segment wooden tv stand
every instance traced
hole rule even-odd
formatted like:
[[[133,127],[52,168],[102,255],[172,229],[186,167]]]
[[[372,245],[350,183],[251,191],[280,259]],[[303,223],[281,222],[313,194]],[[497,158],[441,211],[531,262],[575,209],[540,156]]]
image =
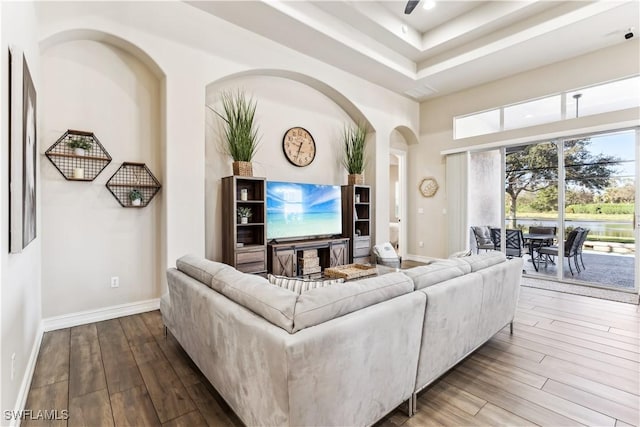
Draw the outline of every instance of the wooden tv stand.
[[[349,238],[336,238],[334,239],[316,239],[292,241],[277,243],[269,243],[267,251],[268,271],[273,274],[293,277],[303,275],[299,262],[299,258],[303,258],[303,251],[308,250],[317,250],[319,259],[319,263],[322,269],[342,265],[348,264],[349,258]]]

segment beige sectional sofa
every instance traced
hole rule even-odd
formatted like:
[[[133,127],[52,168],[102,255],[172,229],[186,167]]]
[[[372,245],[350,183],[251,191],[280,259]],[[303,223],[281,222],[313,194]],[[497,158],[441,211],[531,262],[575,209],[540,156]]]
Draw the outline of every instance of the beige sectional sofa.
[[[518,296],[522,266],[522,259],[507,260],[500,252],[457,259],[437,261],[429,265],[361,280],[312,289],[300,294],[272,285],[262,277],[239,272],[230,266],[193,256],[182,257],[168,273],[169,292],[161,300],[161,310],[164,323],[216,389],[246,425],[294,426],[371,425],[405,401],[411,413],[415,408],[415,394],[437,378],[513,320]]]

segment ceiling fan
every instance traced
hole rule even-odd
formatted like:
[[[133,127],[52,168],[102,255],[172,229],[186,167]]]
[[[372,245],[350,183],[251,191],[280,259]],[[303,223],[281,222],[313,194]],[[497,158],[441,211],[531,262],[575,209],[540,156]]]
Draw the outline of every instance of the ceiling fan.
[[[420,0],[409,0],[406,5],[404,12],[407,15],[412,13],[412,12],[418,4]]]

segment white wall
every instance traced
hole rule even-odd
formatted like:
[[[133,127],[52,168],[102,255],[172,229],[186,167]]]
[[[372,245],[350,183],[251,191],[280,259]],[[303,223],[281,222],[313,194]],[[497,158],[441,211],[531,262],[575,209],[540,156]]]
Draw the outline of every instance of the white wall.
[[[412,232],[409,238],[409,253],[438,257],[445,257],[447,218],[443,210],[446,205],[446,193],[457,189],[446,187],[444,158],[440,151],[463,147],[478,147],[483,144],[520,138],[531,139],[549,132],[570,132],[575,129],[584,129],[592,126],[615,127],[617,123],[632,120],[638,121],[638,109],[586,117],[544,125],[453,141],[452,123],[455,116],[466,114],[520,101],[633,75],[640,73],[640,39],[635,39],[598,51],[446,96],[422,102],[420,112],[420,145],[410,146],[409,165],[410,176],[416,179],[423,175],[434,175],[442,187],[435,197],[421,200],[420,204],[425,210],[425,218],[409,214],[409,228]],[[419,200],[418,191],[410,186],[410,196]],[[424,248],[419,248],[416,243],[421,240],[427,242]]]
[[[339,133],[344,122],[357,115],[366,118],[374,131],[370,136],[373,151],[388,150],[390,132],[398,126],[416,130],[418,121],[418,104],[410,100],[209,15],[183,2],[37,2],[42,48],[47,57],[50,50],[65,46],[69,40],[107,40],[110,44],[121,46],[141,61],[159,69],[165,77],[160,82],[159,137],[163,153],[159,161],[165,165],[152,170],[162,171],[160,234],[166,241],[157,275],[163,278],[166,266],[174,265],[175,259],[187,253],[220,258],[215,243],[220,225],[217,210],[216,179],[231,174],[230,159],[216,152],[210,139],[207,118],[212,114],[205,106],[220,86],[236,86],[237,81],[225,79],[242,74],[263,75],[253,80],[248,77],[241,80],[242,86],[259,89],[259,117],[263,132],[263,146],[256,159],[254,175],[267,175],[271,179],[281,179],[342,184],[347,174],[340,169],[329,142],[333,132]],[[314,136],[319,147],[318,159],[310,167],[298,169],[288,165],[281,151],[282,134],[289,126],[305,126]],[[375,196],[384,201],[375,217],[382,226],[381,235],[388,233],[388,154],[374,158],[366,177],[368,184],[374,185]],[[107,79],[128,80],[130,60],[121,55],[109,62],[106,47],[99,59]],[[124,301],[134,302],[148,294],[125,294],[123,299],[88,296],[77,304],[67,303],[63,310],[97,307]],[[97,289],[103,289],[113,267],[123,260],[107,261],[107,267],[85,272],[80,277]],[[63,294],[79,287],[79,279],[72,285],[63,285],[59,274],[57,287]],[[103,248],[108,253],[115,253],[120,245],[111,238]],[[90,184],[50,182],[65,187],[78,184],[84,191],[92,192]],[[51,123],[50,129],[65,129],[67,124]],[[296,75],[291,79],[266,77],[285,74]],[[106,212],[100,216],[107,222],[116,220]],[[100,135],[110,131],[97,131],[98,123],[92,122],[92,128]],[[78,67],[90,77],[95,71]],[[106,116],[102,125],[109,126],[113,122]],[[132,214],[118,207],[119,216]],[[43,288],[47,287],[50,280],[45,274]],[[109,99],[106,104],[110,108],[116,108]],[[153,295],[157,297],[163,292],[162,287]],[[76,56],[82,49],[70,49]],[[107,295],[118,295],[107,288]],[[47,247],[44,257],[54,248]],[[62,217],[62,211],[56,211],[55,216]],[[382,167],[375,163],[384,158]]]
[[[45,50],[42,56],[42,75],[41,106],[42,110],[40,147],[43,154],[67,129],[93,131],[113,160],[93,182],[67,181],[48,159],[42,159],[42,232],[43,318],[156,298],[160,295],[162,266],[160,259],[163,249],[160,241],[162,198],[161,190],[147,207],[139,209],[123,208],[104,185],[124,161],[145,163],[159,181],[163,182],[163,163],[161,157],[160,115],[161,99],[159,79],[140,60],[118,48],[106,43],[88,40],[76,40],[55,45]],[[110,277],[119,276],[120,288],[110,288]]]
[[[9,197],[7,177],[9,143],[8,138],[8,112],[5,107],[8,103],[8,46],[14,46],[14,60],[22,63],[22,52],[24,52],[39,97],[41,91],[39,61],[36,30],[37,26],[33,3],[1,2],[2,11],[0,37],[0,72],[1,80],[0,89],[1,115],[0,126],[0,183],[2,227],[0,249],[0,327],[1,331],[0,366],[0,409],[6,410],[15,408],[34,343],[37,339],[41,313],[41,288],[40,284],[42,228],[41,223],[42,214],[41,203],[40,174],[37,173],[36,187],[37,193],[37,237],[19,254],[9,254],[8,245],[9,238],[8,229],[9,216],[8,203]],[[12,94],[12,108],[20,113],[22,106],[22,91]],[[22,131],[20,126],[13,129],[13,140],[22,143]],[[11,379],[11,355],[15,353],[15,376]],[[40,103],[36,114],[41,117],[43,113]]]

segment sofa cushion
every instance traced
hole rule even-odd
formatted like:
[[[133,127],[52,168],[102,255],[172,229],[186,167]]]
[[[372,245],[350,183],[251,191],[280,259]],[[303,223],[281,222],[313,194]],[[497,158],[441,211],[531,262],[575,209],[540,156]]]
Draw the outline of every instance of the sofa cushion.
[[[270,322],[292,333],[293,325],[294,309],[298,295],[290,290],[270,285],[267,279],[257,275],[243,273],[233,268],[221,269],[212,279],[212,288],[228,298],[261,316]]]
[[[493,251],[485,253],[474,255],[467,257],[458,258],[470,266],[472,273],[477,271],[506,261],[506,257],[504,253],[497,251]]]
[[[369,306],[376,304],[413,291],[413,283],[403,273],[392,273],[357,281],[348,282],[340,286],[331,286],[313,289],[303,293],[298,297],[293,320],[294,325],[293,332],[322,323]]]
[[[343,278],[327,280],[312,280],[273,275],[269,273],[268,278],[269,283],[291,291],[300,294],[311,289],[313,289],[328,286],[339,283],[345,283]]]
[[[216,262],[200,257],[193,255],[186,255],[176,260],[176,266],[178,270],[199,281],[212,288],[212,278],[219,272],[226,269],[234,269],[226,264]]]
[[[469,263],[462,261],[460,257],[453,259],[445,259],[436,261],[428,265],[416,267],[403,271],[413,282],[416,290],[421,289],[470,273],[471,269]]]

